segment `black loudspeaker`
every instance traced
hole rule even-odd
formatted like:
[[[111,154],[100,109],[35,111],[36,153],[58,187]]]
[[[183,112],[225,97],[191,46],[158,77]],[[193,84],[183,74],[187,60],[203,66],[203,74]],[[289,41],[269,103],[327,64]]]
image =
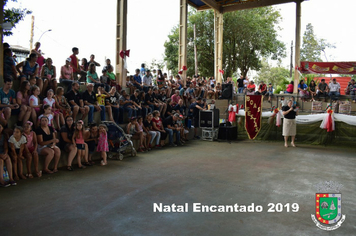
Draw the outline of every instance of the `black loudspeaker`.
[[[218,109],[214,109],[212,110],[200,111],[199,116],[200,116],[199,119],[200,126],[198,127],[207,128],[214,128],[219,127],[219,111]]]
[[[231,84],[222,84],[222,98],[225,99],[232,99],[233,95],[233,85]]]
[[[220,126],[219,128],[218,135],[218,139],[221,140],[228,140],[226,141],[236,140],[237,138],[237,127],[235,126]],[[222,125],[221,123],[220,125]]]

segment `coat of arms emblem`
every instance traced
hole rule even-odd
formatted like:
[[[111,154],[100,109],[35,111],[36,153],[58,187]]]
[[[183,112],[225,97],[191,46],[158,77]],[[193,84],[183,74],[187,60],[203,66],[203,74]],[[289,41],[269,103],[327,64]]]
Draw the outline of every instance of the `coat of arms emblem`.
[[[339,228],[344,221],[346,216],[341,214],[341,193],[326,193],[327,191],[323,193],[316,193],[315,198],[315,215],[313,214],[311,215],[312,219],[316,225],[318,227],[324,230],[330,231]],[[325,182],[324,186],[319,184],[319,190],[333,190],[339,192],[339,188],[343,186],[333,182]]]

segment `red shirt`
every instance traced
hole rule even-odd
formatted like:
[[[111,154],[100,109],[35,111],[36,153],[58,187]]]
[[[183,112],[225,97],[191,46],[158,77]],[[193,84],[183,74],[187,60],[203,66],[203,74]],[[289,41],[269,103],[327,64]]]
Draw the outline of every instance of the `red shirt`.
[[[71,58],[71,62],[70,65],[73,69],[73,73],[79,73],[80,71],[79,63],[78,62],[78,57],[77,59],[76,55],[73,54],[69,57]]]
[[[290,93],[293,93],[294,85],[290,84],[288,84],[286,91]]]
[[[266,84],[261,85],[263,84],[259,85],[259,90],[261,90],[261,92],[265,91],[267,88]]]
[[[159,118],[157,121],[155,117],[154,119],[153,117],[152,122],[156,124],[156,126],[158,129],[162,129],[162,120],[159,116]]]

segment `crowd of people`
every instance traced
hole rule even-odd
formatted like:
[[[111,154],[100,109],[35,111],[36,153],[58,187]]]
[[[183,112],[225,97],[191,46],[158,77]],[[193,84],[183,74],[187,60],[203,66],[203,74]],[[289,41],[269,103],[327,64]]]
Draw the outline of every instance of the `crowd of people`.
[[[122,125],[127,124],[124,130],[139,142],[139,152],[144,152],[165,147],[167,137],[169,146],[181,146],[187,142],[190,128],[194,128],[194,138],[198,140],[199,111],[207,109],[208,105],[206,98],[218,98],[221,94],[221,85],[212,78],[207,79],[198,75],[192,78],[188,77],[185,86],[180,75],[167,77],[161,70],[153,71],[143,68],[137,69],[135,75],[128,76],[126,86],[131,89],[129,94],[118,83],[109,59],[105,61],[105,65],[102,69],[102,75],[98,76],[96,71],[100,64],[95,61],[95,56],[91,55],[89,61],[83,58],[80,66],[78,57],[79,48],[72,48],[72,54],[65,60],[65,64],[61,67],[59,79],[60,84],[57,83],[56,69],[51,58],[44,58],[40,51],[40,43],[36,43],[28,58],[24,62],[16,63],[12,55],[12,50],[8,45],[4,45],[4,85],[0,90],[0,186],[5,187],[17,184],[18,179],[27,179],[35,176],[40,177],[44,174],[52,174],[58,172],[58,164],[63,152],[67,152],[67,171],[73,171],[73,161],[76,157],[78,168],[83,169],[94,164],[92,157],[96,151],[101,157],[100,165],[107,165],[108,139],[106,125],[94,123],[94,112],[100,113],[100,121],[108,120]],[[8,125],[11,116],[17,116],[16,126],[12,129]],[[20,81],[20,87],[16,92],[12,89],[14,80]],[[43,169],[39,170],[39,155],[44,157]],[[85,83],[86,90],[80,91],[80,83]],[[26,174],[23,173],[23,163],[26,159]],[[4,179],[4,164],[7,168],[7,178]],[[32,174],[32,164],[35,170]]]

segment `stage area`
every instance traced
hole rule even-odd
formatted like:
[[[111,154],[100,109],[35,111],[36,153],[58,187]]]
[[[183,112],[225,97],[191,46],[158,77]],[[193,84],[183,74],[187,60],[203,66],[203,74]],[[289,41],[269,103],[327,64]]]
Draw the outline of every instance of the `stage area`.
[[[235,143],[199,141],[191,141],[185,146],[158,150],[127,158],[122,161],[110,161],[108,166],[95,166],[82,170],[77,169],[72,172],[62,170],[53,175],[45,175],[41,178],[19,181],[17,186],[0,189],[0,227],[2,236],[13,235],[139,235],[281,235],[355,235],[356,225],[356,179],[355,175],[356,165],[355,148],[347,148],[316,146],[302,144],[296,148],[285,148],[282,142],[239,141]],[[315,213],[315,194],[317,190],[314,184],[330,180],[342,183],[342,214],[346,215],[346,219],[339,229],[328,233],[316,227],[310,216]],[[247,213],[238,212],[214,213],[192,212],[193,203],[211,206],[216,205],[260,205],[264,210],[260,213],[253,212]],[[167,213],[153,212],[153,203],[188,205],[188,213]],[[289,212],[284,206],[282,212],[268,213],[269,203],[299,204],[299,212]]]

